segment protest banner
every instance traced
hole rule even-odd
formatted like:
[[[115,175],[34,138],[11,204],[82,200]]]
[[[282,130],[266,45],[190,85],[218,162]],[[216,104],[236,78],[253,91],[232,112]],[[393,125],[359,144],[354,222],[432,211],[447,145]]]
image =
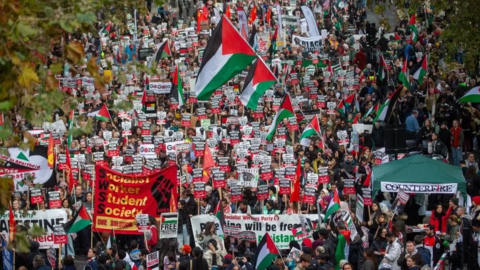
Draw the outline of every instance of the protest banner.
[[[299,24],[299,20],[300,18],[296,16],[291,16],[283,15],[282,18],[282,23],[286,26],[298,26]]]
[[[161,214],[160,233],[160,239],[172,238],[176,238],[177,237],[178,225],[178,213],[174,212],[176,213],[163,213]]]
[[[159,218],[161,213],[170,212],[171,207],[175,207],[176,202],[174,200],[177,196],[177,166],[169,167],[153,174],[145,175],[142,173],[137,176],[126,175],[102,166],[97,166],[95,176],[96,176],[95,187],[95,202],[94,227],[96,232],[110,232],[112,228],[119,233],[130,234],[139,234],[135,225],[135,218],[137,214],[147,214]]]
[[[153,91],[156,94],[169,94],[171,90],[172,84],[171,82],[150,82],[149,85],[149,89]]]
[[[49,209],[51,210],[33,211],[28,211],[25,216],[23,212],[14,212],[15,220],[18,224],[32,227],[34,224],[39,226],[45,230],[46,234],[42,236],[31,239],[40,243],[40,249],[47,249],[53,246],[58,249],[58,245],[54,243],[54,226],[59,225],[64,225],[67,221],[67,212],[63,209]],[[0,231],[3,236],[8,238],[8,232],[9,212],[7,211],[1,216],[0,223]]]
[[[291,231],[294,226],[301,226],[299,215],[258,215],[250,216],[243,214],[224,214],[225,222],[225,226],[235,227],[240,228],[237,230],[246,233],[255,234],[256,243],[259,243],[262,237],[268,232],[279,249],[289,249],[289,242],[294,240],[296,241],[300,241],[293,236]],[[219,221],[212,216],[208,215],[199,215],[191,217],[192,228],[197,246],[200,245],[198,237],[204,231],[206,223],[215,221],[217,227],[220,226]],[[302,215],[313,221],[318,219],[317,215],[309,214],[311,215]],[[227,233],[226,236],[230,236]]]
[[[159,270],[159,251],[157,251],[146,255],[146,263],[147,269],[152,270]]]
[[[322,38],[321,36],[307,37],[303,37],[295,35],[292,36],[293,45],[301,46],[305,46],[304,49],[305,52],[309,52],[320,51],[322,46]]]

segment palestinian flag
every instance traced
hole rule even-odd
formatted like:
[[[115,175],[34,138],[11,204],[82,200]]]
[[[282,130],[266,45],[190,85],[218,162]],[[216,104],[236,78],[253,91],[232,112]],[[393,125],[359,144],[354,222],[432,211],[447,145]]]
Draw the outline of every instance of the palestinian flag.
[[[395,40],[397,41],[401,41],[402,39],[395,31]]]
[[[98,32],[99,36],[108,36],[110,33],[111,25],[109,22],[106,26],[99,30],[101,31]]]
[[[270,141],[272,140],[275,133],[278,125],[280,124],[283,119],[287,119],[293,117],[295,117],[295,115],[291,101],[290,96],[287,94],[284,98],[277,113],[270,126],[266,139]]]
[[[320,128],[318,119],[317,115],[315,115],[310,122],[301,135],[300,140],[300,144],[304,145],[305,146],[309,146],[310,142],[309,137],[317,135],[320,136],[321,132],[320,133]]]
[[[388,124],[389,118],[389,116],[391,113],[395,104],[399,97],[403,89],[403,87],[399,87],[385,102],[379,110],[379,112],[377,112],[377,116],[374,120],[375,123],[378,120],[386,122],[386,124]]]
[[[375,112],[376,116],[378,113],[378,111],[380,107],[380,104],[378,100],[373,106],[369,108],[369,109],[363,117],[362,120],[366,118],[370,115]]]
[[[339,262],[342,260],[345,260],[346,256],[345,255],[345,249],[347,245],[347,241],[345,237],[342,233],[339,233],[337,237],[338,238],[338,242],[336,247],[335,256],[336,261],[335,270],[340,270]]]
[[[249,44],[256,52],[258,48],[258,43],[257,32],[256,25],[252,25],[252,32],[249,39]]]
[[[106,247],[107,249],[111,249],[115,247],[116,245],[116,238],[114,229],[112,228],[108,241]]]
[[[261,58],[257,58],[257,59],[250,68],[245,81],[243,90],[239,97],[239,98],[243,105],[253,110],[256,110],[258,105],[258,101],[272,85],[274,85],[277,80],[274,75]]]
[[[166,57],[171,57],[172,55],[169,44],[169,40],[166,40],[166,41],[162,43],[156,52],[150,60],[147,67],[150,68],[156,68],[161,59],[168,58]]]
[[[355,94],[353,94],[349,96],[344,99],[344,104],[348,107],[349,107],[354,103],[355,99]]]
[[[476,103],[480,102],[480,86],[477,86],[468,91],[466,94],[459,99],[459,102],[471,102]]]
[[[337,111],[342,115],[345,115],[346,113],[346,107],[344,101],[344,100],[343,98],[337,107]]]
[[[270,57],[270,59],[274,59],[273,58],[277,49],[276,48],[276,43],[278,35],[278,30],[276,27],[275,30],[274,34],[270,36],[270,46],[267,52],[267,53]]]
[[[406,58],[402,67],[401,73],[399,75],[399,81],[401,81],[404,86],[408,89],[409,87],[409,75],[408,62],[408,58]]]
[[[267,232],[261,240],[257,247],[256,253],[255,256],[256,260],[255,267],[256,270],[266,270],[273,262],[276,258],[276,257],[280,255],[278,250],[274,242],[270,236]]]
[[[339,209],[340,209],[340,201],[337,190],[335,189],[333,192],[333,197],[329,203],[324,219],[326,220]]]
[[[183,90],[183,86],[178,68],[176,66],[175,71],[172,80],[172,86],[171,91],[170,93],[171,97],[175,98],[178,102],[179,107],[183,106],[185,103],[185,99]]]
[[[416,26],[416,16],[417,15],[413,14],[410,19],[408,26],[409,29],[411,29],[411,39],[413,43],[416,43],[418,40],[418,30]]]
[[[378,68],[377,77],[378,77],[380,81],[384,81],[386,77],[387,67],[387,66],[384,59],[383,54],[380,54],[379,64]]]
[[[208,100],[215,90],[219,88],[229,80],[249,66],[256,57],[256,53],[242,37],[228,19],[224,16],[213,32],[212,36],[207,45],[203,55],[203,59],[200,67],[195,87],[198,100]]]
[[[297,224],[291,229],[292,235],[296,238],[297,238],[303,234],[302,226],[301,224]]]
[[[107,122],[111,120],[111,117],[107,107],[106,104],[103,104],[101,108],[98,110],[88,113],[87,116],[89,116],[96,117],[98,120]]]
[[[66,223],[64,227],[66,232],[69,234],[72,233],[76,233],[80,231],[88,226],[92,224],[92,222],[90,216],[84,206],[82,205],[79,210],[71,220]]]
[[[424,78],[427,73],[428,66],[428,62],[427,55],[425,55],[422,60],[421,64],[416,71],[413,71],[412,69],[414,79],[418,81],[419,84],[422,84]]]
[[[218,221],[219,225],[217,228],[217,235],[224,239],[224,234],[223,229],[226,223],[225,220],[224,215],[223,208],[221,205],[221,201],[219,201],[215,209],[214,214],[216,219],[218,219],[215,221]]]

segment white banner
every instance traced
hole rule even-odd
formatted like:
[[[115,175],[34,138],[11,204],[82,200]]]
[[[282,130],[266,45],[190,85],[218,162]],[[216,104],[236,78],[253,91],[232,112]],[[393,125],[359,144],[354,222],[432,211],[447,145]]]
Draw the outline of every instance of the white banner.
[[[67,212],[63,209],[49,209],[51,210],[46,210],[28,211],[26,215],[23,215],[23,211],[14,213],[15,221],[19,224],[31,227],[35,224],[41,227],[46,231],[46,235],[36,238],[31,239],[40,243],[40,249],[47,249],[53,246],[53,247],[58,248],[58,244],[54,244],[54,227],[57,225],[64,225],[67,221]],[[8,240],[9,218],[9,212],[7,211],[1,216],[0,223],[0,230],[2,235]]]
[[[149,85],[149,90],[153,91],[156,94],[169,94],[170,92],[172,87],[172,83],[170,82],[150,82]]]
[[[251,232],[255,234],[256,241],[258,244],[267,231],[279,249],[289,249],[289,241],[296,240],[301,242],[301,239],[295,239],[291,231],[294,226],[302,224],[298,214],[286,215],[254,215],[250,216],[243,214],[224,214],[226,227],[236,228],[237,231],[242,233]],[[208,215],[193,216],[191,220],[193,232],[195,236],[195,241],[198,247],[199,235],[204,231],[205,223],[215,221],[214,216]],[[302,215],[313,221],[318,221],[318,215]],[[224,229],[226,236],[230,236],[226,232],[230,230]],[[220,226],[217,221],[215,226]]]
[[[299,17],[295,16],[282,16],[282,23],[286,25],[287,26],[293,25],[294,26],[298,26],[299,24]]]
[[[309,36],[314,37],[320,36],[319,32],[314,15],[311,10],[308,6],[303,6],[301,7],[306,20],[307,20]]]
[[[278,30],[278,34],[281,40],[282,38],[283,40],[284,35],[282,23],[279,22],[282,22],[282,13],[281,8],[279,4],[276,5],[277,15],[277,20]]]
[[[401,189],[407,193],[426,193],[447,194],[457,194],[457,183],[441,184],[417,183],[405,183],[385,182],[381,181],[381,192],[397,192]]]
[[[309,52],[313,52],[316,50],[320,51],[320,50],[322,46],[322,40],[321,36],[309,37],[303,37],[295,35],[292,36],[293,43],[294,45],[301,46],[305,46],[305,51]]]

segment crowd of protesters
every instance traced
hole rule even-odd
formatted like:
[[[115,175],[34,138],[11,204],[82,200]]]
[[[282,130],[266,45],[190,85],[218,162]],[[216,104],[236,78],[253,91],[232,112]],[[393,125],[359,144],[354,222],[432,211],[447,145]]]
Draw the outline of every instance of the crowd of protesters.
[[[418,41],[411,42],[412,31],[407,25],[410,16],[405,15],[389,32],[387,26],[370,23],[364,1],[307,1],[313,11],[318,28],[327,30],[320,53],[331,63],[347,60],[347,65],[341,64],[340,69],[353,71],[357,90],[348,90],[340,80],[326,80],[327,69],[313,65],[314,73],[308,73],[308,67],[302,64],[317,58],[292,41],[292,35],[307,36],[297,27],[286,27],[285,45],[279,50],[269,50],[263,56],[267,63],[292,60],[293,65],[281,65],[278,78],[294,73],[300,78],[309,77],[314,86],[309,93],[285,80],[274,86],[274,98],[283,98],[287,93],[292,97],[306,98],[298,106],[299,111],[312,111],[322,116],[319,121],[322,136],[312,137],[309,146],[300,144],[300,136],[310,121],[298,113],[298,129],[287,132],[286,141],[293,148],[294,160],[301,162],[301,185],[303,190],[309,173],[318,174],[321,167],[328,167],[329,183],[318,185],[316,204],[290,202],[290,194],[278,195],[278,186],[272,179],[264,181],[269,187],[269,198],[264,202],[257,201],[256,188],[244,187],[242,200],[237,203],[231,201],[229,188],[213,189],[211,183],[206,186],[207,197],[196,201],[193,194],[192,170],[203,167],[192,152],[179,154],[176,161],[186,179],[182,184],[178,205],[179,219],[178,239],[157,239],[158,224],[151,218],[147,236],[116,235],[116,244],[107,245],[110,235],[94,233],[90,226],[77,233],[62,250],[61,261],[52,266],[37,242],[31,241],[29,254],[15,254],[16,269],[76,269],[74,261],[86,256],[85,269],[147,269],[145,256],[154,250],[160,251],[162,269],[206,270],[211,269],[254,269],[256,243],[243,241],[233,250],[229,239],[223,239],[216,235],[215,224],[209,222],[201,233],[203,242],[197,247],[190,217],[213,214],[220,203],[223,213],[292,215],[325,213],[336,189],[339,193],[343,210],[350,211],[359,235],[349,243],[348,257],[341,261],[336,260],[337,235],[348,229],[342,224],[327,220],[307,239],[300,243],[292,241],[289,248],[301,251],[299,256],[292,256],[291,250],[282,250],[282,255],[268,269],[418,270],[434,268],[446,251],[448,255],[447,267],[460,268],[469,261],[458,252],[462,247],[462,228],[471,228],[475,241],[470,256],[480,261],[476,249],[480,241],[480,181],[477,159],[480,112],[477,104],[456,102],[465,91],[477,85],[476,77],[463,67],[463,48],[450,53],[441,40],[442,30],[448,23],[448,17],[439,17],[421,10],[417,20]],[[389,193],[378,193],[361,222],[355,216],[355,202],[350,195],[343,196],[344,180],[360,174],[357,185],[361,187],[372,168],[377,165],[375,153],[386,145],[385,121],[379,121],[371,108],[384,103],[400,87],[405,87],[392,112],[396,121],[406,124],[409,139],[415,150],[439,155],[453,166],[462,167],[470,200],[466,209],[454,195],[436,194],[412,194],[403,212],[396,215],[392,212],[393,195]],[[140,14],[137,18],[140,44],[122,43],[128,37],[133,41],[133,36],[109,22],[107,35],[87,34],[69,37],[82,42],[88,57],[99,57],[101,70],[107,70],[107,60],[118,70],[133,60],[139,60],[139,51],[149,46],[169,40],[172,52],[168,58],[162,58],[157,68],[168,81],[177,62],[184,61],[183,75],[196,73],[201,63],[199,52],[208,42],[209,31],[197,31],[198,43],[185,51],[174,41],[179,30],[190,27],[197,28],[197,17],[187,17],[191,6],[179,3],[178,12],[162,7],[151,14]],[[150,117],[152,135],[162,136],[169,130],[182,132],[189,143],[199,134],[200,120],[194,128],[181,125],[182,114],[187,113],[197,116],[202,108],[212,125],[226,129],[225,137],[232,131],[241,130],[238,117],[246,117],[248,125],[259,121],[259,131],[266,131],[276,113],[271,101],[258,100],[263,109],[261,119],[253,111],[239,104],[230,107],[226,102],[220,105],[220,113],[213,113],[211,104],[191,103],[188,98],[182,108],[173,108],[169,94],[155,94],[156,112],[164,112],[166,117],[163,125]],[[140,144],[145,141],[141,128],[134,126],[128,139],[122,136],[126,119],[112,112],[112,122],[101,122],[96,120],[92,134],[75,138],[68,147],[65,139],[57,150],[57,154],[64,154],[67,146],[70,153],[84,154],[103,150],[103,146],[89,145],[91,138],[121,138],[119,156],[130,150],[138,153]],[[265,22],[273,3],[259,1],[248,5],[225,3],[221,8],[208,2],[202,12],[208,13],[209,30],[216,26],[216,16],[229,8],[234,26],[239,23],[236,14],[237,6],[249,12],[256,4],[258,32],[272,34],[278,22]],[[95,206],[90,185],[85,181],[70,194],[63,174],[58,171],[56,190],[60,191],[61,206],[70,220],[82,204],[92,215]],[[116,76],[109,85],[109,92],[119,94],[127,87],[146,88],[146,74],[135,72],[124,83]],[[234,148],[216,139],[214,157],[227,157],[230,170],[228,180],[238,179]],[[420,84],[410,73],[407,86],[398,80],[405,62],[411,69],[420,64],[426,54],[428,61],[427,75]],[[42,211],[49,208],[47,202],[30,206],[28,192],[15,191],[12,195],[13,212],[28,210]],[[324,97],[324,102],[338,104],[354,93],[356,102],[347,106],[346,111],[327,114],[326,108],[312,102],[311,93]],[[107,94],[89,103],[85,102],[82,112],[87,113],[104,103],[113,108],[113,94]],[[17,132],[33,130],[33,125],[17,119],[13,110],[9,116]],[[303,18],[300,4],[282,3],[282,12]],[[423,235],[409,236],[408,226],[427,224]],[[270,151],[272,169],[281,168],[281,154]],[[373,124],[372,131],[360,133],[352,127],[356,123]],[[378,72],[381,57],[387,62],[387,76],[379,79]],[[169,155],[162,149],[157,157],[164,168],[169,165]],[[345,130],[351,144],[340,144],[338,134]],[[54,64],[63,44],[58,44],[49,61]],[[74,125],[84,126],[87,118],[80,113]],[[67,122],[67,112],[57,111],[57,116]],[[239,76],[231,84],[244,85]],[[253,161],[248,157],[246,167],[250,168]],[[288,129],[290,124],[286,121],[281,125]],[[427,151],[429,143],[433,143],[431,151]],[[89,75],[85,69],[80,76]],[[452,60],[457,63],[446,67]]]

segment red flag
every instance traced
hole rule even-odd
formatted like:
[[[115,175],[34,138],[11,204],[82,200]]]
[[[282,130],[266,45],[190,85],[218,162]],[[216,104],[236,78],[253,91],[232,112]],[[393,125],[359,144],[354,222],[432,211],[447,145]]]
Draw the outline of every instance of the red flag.
[[[231,12],[230,7],[227,3],[227,7],[225,12],[225,16],[229,19],[231,20]]]
[[[73,192],[74,182],[72,168],[68,147],[66,147],[66,174],[65,172],[66,177],[65,181],[67,182],[69,191],[72,193]]]
[[[269,8],[266,15],[266,21],[268,24],[269,26],[271,21],[271,16],[272,12],[271,8]]]
[[[203,182],[208,182],[211,172],[211,168],[215,166],[215,163],[211,154],[210,149],[207,143],[205,145],[205,149],[203,165]]]
[[[363,184],[365,186],[369,187],[371,184],[371,178],[373,170],[370,170],[370,171],[367,176]]]
[[[54,152],[54,145],[52,133],[50,133],[49,141],[48,145],[47,156],[48,164],[49,168],[53,168],[54,166],[54,161],[55,157]]]
[[[207,21],[208,23],[208,10],[206,6],[203,6],[203,7],[197,10],[197,32],[199,33],[201,30],[201,24],[203,21]]]
[[[9,243],[11,243],[15,240],[14,239],[16,232],[16,224],[15,219],[11,206],[9,206]]]
[[[257,8],[255,4],[254,7],[251,9],[249,19],[249,24],[252,24],[257,18]]]
[[[296,175],[295,176],[293,186],[292,193],[290,197],[290,201],[292,202],[296,202],[300,201],[300,186],[301,168],[301,162],[300,158],[298,158],[297,163]]]

